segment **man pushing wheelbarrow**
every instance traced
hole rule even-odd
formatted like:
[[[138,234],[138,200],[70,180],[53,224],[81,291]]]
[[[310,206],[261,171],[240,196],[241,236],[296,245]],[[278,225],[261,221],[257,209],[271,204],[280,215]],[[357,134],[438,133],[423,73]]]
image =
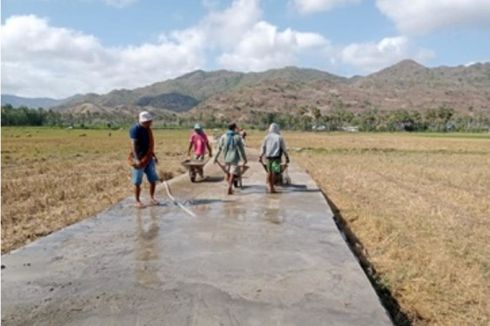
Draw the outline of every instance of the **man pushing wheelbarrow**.
[[[270,193],[276,193],[274,186],[279,182],[284,184],[283,175],[287,168],[290,160],[287,151],[285,143],[279,131],[279,127],[276,123],[272,123],[269,128],[269,133],[264,139],[261,148],[261,153],[259,159],[260,163],[263,165],[267,172],[267,177],[268,189]],[[284,155],[286,160],[286,164],[282,164],[282,155]],[[264,156],[268,160],[264,164]]]
[[[188,155],[188,159],[182,162],[182,165],[188,169],[190,178],[192,182],[196,182],[196,176],[198,173],[202,180],[204,178],[204,173],[203,169],[206,162],[205,159],[206,151],[207,149],[210,159],[212,156],[212,149],[209,143],[208,138],[201,125],[199,124],[194,124],[194,130],[189,140]],[[191,149],[193,152],[193,156],[191,156]]]
[[[247,159],[242,138],[238,132],[238,128],[235,123],[231,123],[228,127],[227,132],[220,138],[218,151],[213,162],[218,164],[225,173],[228,184],[228,194],[233,195],[233,186],[235,183],[235,188],[239,183],[241,187],[241,177],[248,167],[246,165]],[[224,166],[218,160],[221,151],[224,155]],[[239,165],[241,161],[243,161],[243,165]]]

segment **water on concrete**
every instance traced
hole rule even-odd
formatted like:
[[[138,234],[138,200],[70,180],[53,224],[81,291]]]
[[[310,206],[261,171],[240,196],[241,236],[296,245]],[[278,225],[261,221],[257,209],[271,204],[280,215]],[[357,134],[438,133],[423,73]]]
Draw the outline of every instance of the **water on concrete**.
[[[2,257],[2,325],[391,325],[390,320],[369,282],[335,225],[331,211],[318,188],[308,175],[293,164],[289,172],[294,185],[280,190],[281,194],[266,194],[265,175],[259,163],[251,163],[251,168],[244,177],[244,188],[232,196],[226,195],[226,187],[219,170],[212,166],[207,169],[209,181],[192,184],[183,176],[172,181],[170,187],[176,200],[196,216],[191,215],[166,197],[164,187],[158,188],[163,204],[139,210],[133,207],[133,199],[129,198],[94,217],[48,236]]]

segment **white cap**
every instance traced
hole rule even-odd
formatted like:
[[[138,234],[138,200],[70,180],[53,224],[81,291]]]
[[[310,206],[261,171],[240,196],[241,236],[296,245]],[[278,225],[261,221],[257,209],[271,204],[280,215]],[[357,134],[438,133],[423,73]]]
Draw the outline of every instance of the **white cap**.
[[[152,117],[151,113],[150,113],[146,111],[141,111],[139,115],[139,123],[143,123],[145,122],[152,121],[153,117]]]

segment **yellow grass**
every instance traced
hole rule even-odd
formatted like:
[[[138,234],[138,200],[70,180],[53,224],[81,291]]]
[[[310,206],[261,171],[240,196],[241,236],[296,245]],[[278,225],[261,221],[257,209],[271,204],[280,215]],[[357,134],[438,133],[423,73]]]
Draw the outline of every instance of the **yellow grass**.
[[[362,243],[383,284],[388,287],[415,325],[489,325],[490,319],[490,136],[402,134],[284,133],[294,160],[310,172],[326,194],[339,208],[343,217]],[[2,128],[2,252],[6,252],[27,242],[91,215],[132,194],[129,171],[126,161],[129,145],[127,130],[109,131],[20,128]],[[183,171],[178,164],[186,149],[188,131],[156,131],[157,149],[160,159],[159,170],[175,174]],[[252,132],[248,141],[249,146],[257,147],[264,133]]]
[[[2,254],[42,236],[94,214],[132,194],[132,189],[127,158],[130,148],[128,130],[80,130],[37,128],[2,128]],[[155,134],[157,154],[160,160],[158,167],[161,177],[183,172],[179,164],[186,149],[188,132],[156,130]],[[144,186],[143,192],[147,192]]]
[[[293,155],[297,162],[309,171],[329,197],[340,210],[343,217],[365,247],[370,261],[379,273],[383,282],[391,291],[415,325],[490,325],[490,136],[468,137],[433,137],[437,135],[377,134],[315,134],[285,133],[289,147],[297,150]]]

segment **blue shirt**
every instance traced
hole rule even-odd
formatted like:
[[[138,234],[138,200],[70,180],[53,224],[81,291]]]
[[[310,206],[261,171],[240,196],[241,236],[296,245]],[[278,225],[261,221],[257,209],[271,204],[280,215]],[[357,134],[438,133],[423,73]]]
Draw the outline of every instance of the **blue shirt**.
[[[147,129],[137,123],[129,130],[129,137],[134,140],[135,140],[135,144],[137,157],[138,159],[142,159],[147,153],[149,149],[149,133]]]

